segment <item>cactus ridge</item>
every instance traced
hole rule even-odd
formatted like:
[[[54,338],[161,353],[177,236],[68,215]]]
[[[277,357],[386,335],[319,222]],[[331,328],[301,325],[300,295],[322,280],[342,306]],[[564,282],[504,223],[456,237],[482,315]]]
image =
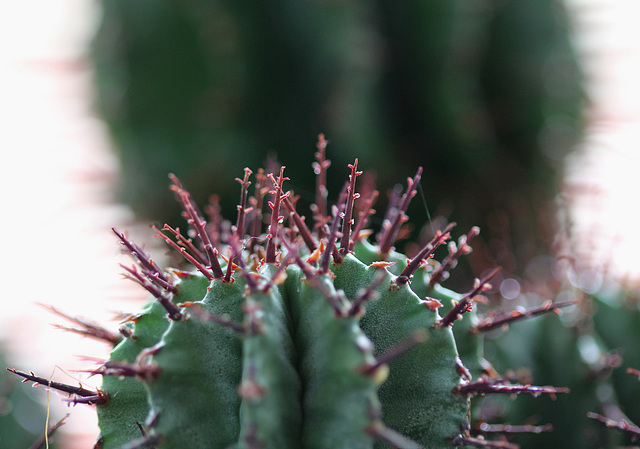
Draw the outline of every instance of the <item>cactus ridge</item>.
[[[297,213],[296,197],[285,186],[284,166],[277,176],[258,171],[254,197],[249,195],[251,170],[245,169],[236,224],[227,231],[217,218],[208,224],[180,180],[171,175],[171,188],[184,209],[190,232],[186,234],[167,225],[156,230],[161,238],[183,255],[192,268],[162,270],[143,250],[114,228],[114,232],[137,264],[124,268],[128,277],[143,286],[155,299],[140,312],[126,319],[109,359],[94,372],[103,376],[102,388],[96,393],[48,383],[69,393],[73,402],[96,403],[101,434],[96,448],[232,448],[236,449],[297,448],[384,448],[517,447],[511,444],[470,434],[470,397],[493,393],[560,394],[567,389],[511,384],[505,379],[484,377],[474,380],[460,358],[452,326],[472,311],[474,301],[486,290],[497,269],[475,282],[473,290],[462,296],[439,285],[461,256],[471,251],[467,242],[479,232],[475,227],[455,243],[450,241],[453,223],[436,233],[412,260],[393,249],[407,219],[406,211],[420,181],[421,169],[407,183],[407,190],[392,201],[375,244],[369,242],[366,227],[377,192],[356,193],[358,159],[349,165],[350,174],[336,205],[328,207],[325,177],[329,163],[324,154],[326,142],[320,135],[314,168],[318,178],[312,225]],[[518,316],[488,318],[474,328],[474,333],[566,306],[545,303],[544,307]],[[448,243],[449,255],[440,265],[429,262],[438,247]],[[263,220],[262,205],[268,194],[270,215]],[[43,379],[17,372],[27,380],[42,383]],[[439,308],[450,302],[447,313],[440,317]]]

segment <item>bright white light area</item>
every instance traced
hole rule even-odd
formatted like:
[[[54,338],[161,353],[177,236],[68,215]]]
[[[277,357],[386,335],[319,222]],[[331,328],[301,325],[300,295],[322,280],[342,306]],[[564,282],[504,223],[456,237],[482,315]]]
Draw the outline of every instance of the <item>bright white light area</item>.
[[[637,228],[640,218],[638,199],[640,195],[640,82],[640,29],[637,19],[640,15],[640,2],[632,0],[610,2],[605,0],[570,0],[569,4],[575,12],[577,40],[583,54],[589,90],[588,128],[581,147],[567,163],[566,196],[570,209],[573,228],[571,232],[579,264],[583,266],[598,265],[604,267],[611,276],[636,287],[640,285],[640,233]]]
[[[117,166],[102,124],[92,113],[90,73],[86,61],[86,49],[95,24],[96,2],[85,0],[26,0],[15,2],[3,2],[0,12],[0,146],[2,150],[2,197],[0,279],[2,286],[0,300],[0,339],[10,351],[13,367],[49,377],[57,364],[76,378],[87,379],[88,374],[71,372],[96,366],[78,357],[84,355],[106,358],[109,348],[104,344],[85,339],[53,328],[50,323],[63,321],[37,306],[37,302],[51,304],[68,313],[97,319],[117,330],[116,322],[110,321],[117,311],[138,309],[139,305],[124,298],[144,298],[144,293],[130,283],[120,280],[118,262],[130,262],[119,254],[115,236],[110,235],[110,226],[129,227],[130,214],[112,201],[111,192]],[[57,418],[68,412],[72,414],[63,430],[74,435],[62,446],[68,449],[93,447],[98,430],[94,409],[80,405],[69,410],[53,392],[50,401]],[[54,379],[69,383],[76,382],[57,368]],[[87,380],[89,386],[99,385],[100,377]]]

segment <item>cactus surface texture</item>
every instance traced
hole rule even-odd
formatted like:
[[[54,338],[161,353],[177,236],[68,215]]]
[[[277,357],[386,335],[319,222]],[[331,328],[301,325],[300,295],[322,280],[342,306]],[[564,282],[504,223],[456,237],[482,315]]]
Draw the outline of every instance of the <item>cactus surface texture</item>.
[[[276,174],[246,169],[240,184],[240,201],[234,226],[219,219],[215,202],[204,210],[211,217],[207,222],[181,182],[173,175],[171,188],[181,204],[189,227],[187,232],[165,225],[157,234],[189,261],[188,266],[164,270],[143,250],[115,228],[114,232],[136,263],[125,267],[126,275],[147,289],[155,298],[146,308],[123,322],[118,339],[108,334],[108,341],[116,342],[109,359],[94,372],[103,376],[102,387],[97,391],[60,384],[12,369],[23,378],[68,392],[72,403],[93,404],[97,409],[101,434],[95,448],[207,448],[262,449],[311,448],[323,449],[492,447],[509,449],[519,447],[504,437],[485,437],[471,425],[470,401],[473,396],[492,394],[558,395],[568,389],[514,383],[489,369],[477,345],[465,343],[462,361],[452,329],[466,327],[475,313],[474,304],[488,288],[498,269],[483,274],[466,294],[458,294],[439,285],[460,256],[471,251],[466,242],[477,234],[476,228],[455,242],[450,241],[454,223],[433,232],[411,258],[397,252],[393,245],[406,232],[407,208],[420,183],[421,169],[407,182],[406,191],[393,197],[376,239],[366,227],[378,192],[365,188],[358,194],[358,159],[349,165],[348,179],[334,206],[327,206],[325,139],[320,135],[314,168],[318,181],[311,221],[297,214],[297,200],[288,189],[283,167]],[[439,246],[449,247],[449,254],[440,264],[432,258]],[[461,333],[465,339],[476,340],[477,330]],[[87,327],[86,333],[96,338],[98,330]],[[545,310],[557,310],[554,304],[547,304]]]

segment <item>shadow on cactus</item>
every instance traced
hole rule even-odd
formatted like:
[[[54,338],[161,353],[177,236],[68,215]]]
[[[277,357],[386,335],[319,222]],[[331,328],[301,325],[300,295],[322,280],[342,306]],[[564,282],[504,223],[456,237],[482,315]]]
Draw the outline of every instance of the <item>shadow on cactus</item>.
[[[474,335],[457,331],[465,341],[456,343],[452,327],[464,328],[497,269],[485,273],[467,294],[457,294],[439,285],[460,256],[471,251],[466,241],[478,233],[476,228],[455,243],[450,241],[454,223],[433,232],[432,238],[411,259],[393,249],[408,219],[406,210],[420,182],[422,170],[408,180],[405,192],[392,201],[376,239],[366,228],[377,192],[370,190],[357,193],[358,161],[349,166],[350,173],[336,205],[327,206],[325,139],[320,135],[316,157],[317,192],[312,225],[298,214],[295,196],[287,190],[283,166],[278,174],[256,173],[254,188],[250,188],[252,171],[247,168],[240,182],[241,197],[235,226],[225,226],[213,206],[205,209],[211,217],[208,224],[180,180],[173,176],[171,188],[181,204],[190,229],[188,233],[166,225],[157,234],[185,257],[191,268],[161,269],[147,253],[114,228],[114,232],[137,264],[124,268],[128,276],[149,291],[156,300],[126,321],[109,359],[94,372],[103,376],[102,387],[96,391],[59,383],[15,370],[10,370],[28,380],[67,392],[71,403],[93,404],[97,410],[101,432],[96,448],[330,448],[446,448],[457,447],[518,448],[505,437],[489,437],[470,431],[470,401],[473,396],[495,394],[557,395],[569,389],[515,383],[487,369],[477,342],[481,328],[474,328]],[[502,326],[521,317],[511,315],[482,321],[490,329],[492,319]],[[439,264],[432,255],[442,245],[449,246],[449,255]],[[557,309],[562,305],[549,304],[522,317]],[[88,325],[84,332],[98,338],[102,331]],[[112,343],[112,334],[103,334]]]

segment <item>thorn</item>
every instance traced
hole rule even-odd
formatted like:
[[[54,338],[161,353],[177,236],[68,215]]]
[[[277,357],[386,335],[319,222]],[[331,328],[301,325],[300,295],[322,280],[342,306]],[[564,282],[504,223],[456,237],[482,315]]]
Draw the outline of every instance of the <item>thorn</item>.
[[[331,163],[326,158],[326,147],[328,142],[325,138],[324,134],[319,134],[318,141],[316,146],[318,151],[315,154],[316,161],[312,165],[316,178],[316,198],[314,210],[315,224],[318,234],[318,237],[321,241],[324,237],[324,227],[327,221],[327,202],[328,192],[326,184],[326,177],[327,170]]]
[[[256,174],[256,183],[253,197],[249,197],[249,202],[252,208],[252,213],[250,216],[250,236],[251,238],[248,247],[250,254],[256,254],[255,248],[258,242],[258,238],[262,232],[263,216],[263,210],[264,198],[270,189],[266,186],[269,178],[264,174],[264,169],[260,168]]]
[[[119,449],[144,449],[142,448],[150,449],[154,449],[155,447],[163,442],[164,438],[162,435],[153,435],[147,434],[146,436],[139,438],[135,439],[131,441],[125,445],[120,447]]]
[[[247,368],[247,378],[243,379],[238,388],[238,393],[240,397],[247,400],[251,402],[257,402],[261,400],[267,392],[267,389],[258,383],[256,379],[255,370],[255,366],[250,364]]]
[[[205,266],[198,258],[193,256],[185,247],[181,247],[162,232],[154,225],[153,228],[157,233],[156,237],[160,237],[170,246],[176,250],[210,281],[218,278],[222,278],[222,271],[217,260],[217,250],[214,251],[217,268],[220,268],[220,271],[213,274]],[[178,230],[174,230],[170,226],[166,225],[162,229],[180,235],[179,240],[183,239]]]
[[[480,233],[479,227],[475,226],[471,228],[468,234],[459,237],[457,246],[454,242],[450,242],[449,247],[449,254],[442,262],[439,268],[431,276],[429,283],[429,289],[433,288],[447,277],[450,270],[456,266],[460,257],[471,253],[472,249],[468,244],[469,241]]]
[[[107,402],[107,395],[98,390],[98,391],[89,390],[84,388],[49,380],[45,378],[37,376],[32,372],[27,373],[11,368],[6,368],[6,370],[24,378],[23,382],[27,382],[29,381],[34,382],[34,386],[40,384],[69,394],[87,398],[89,397],[94,398],[90,404],[95,405],[100,405]]]
[[[145,279],[137,270],[134,265],[130,268],[121,264],[120,266],[129,274],[131,279],[138,283],[156,298],[156,299],[167,312],[170,319],[174,321],[178,321],[182,319],[182,315],[178,307],[170,301],[169,297],[168,297],[155,286],[145,280]]]
[[[362,368],[363,374],[372,375],[383,365],[387,365],[392,361],[404,354],[418,345],[426,342],[429,337],[428,332],[424,329],[418,329],[406,338],[391,347],[378,357],[375,363],[366,366]]]
[[[170,285],[172,284],[155,262],[151,259],[149,255],[145,252],[137,245],[125,237],[125,234],[119,232],[116,228],[112,228],[112,230],[121,241],[121,242],[138,263],[145,274],[149,273],[150,280],[155,279],[160,279],[165,284]]]
[[[143,380],[155,379],[159,376],[161,369],[155,365],[150,363],[142,363],[138,361],[131,363],[123,361],[113,360],[109,360],[103,364],[97,369],[92,372],[92,375],[114,376],[125,377],[134,377]]]
[[[633,368],[629,367],[626,371],[627,373],[636,377],[640,380],[640,370]]]
[[[364,206],[363,210],[359,212],[358,221],[355,228],[353,232],[353,238],[351,241],[349,250],[353,251],[355,244],[360,240],[369,236],[362,231],[367,224],[370,216],[376,212],[372,207],[376,200],[379,194],[377,190],[373,190],[367,198]]]
[[[317,245],[310,230],[304,221],[296,211],[295,207],[289,198],[284,198],[284,204],[289,212],[290,216],[298,230],[302,238],[310,252],[315,252]]]
[[[312,279],[307,278],[308,282],[316,287],[329,303],[334,310],[338,318],[343,318],[348,316],[348,310],[349,302],[344,295],[343,291],[339,290],[335,292],[331,292],[327,291],[326,284],[319,282],[317,277],[310,278]]]
[[[284,180],[290,180],[283,175],[285,166],[281,166],[280,171],[280,175],[276,181],[272,173],[268,175],[275,187],[275,191],[271,191],[274,195],[274,201],[269,203],[272,210],[271,217],[271,221],[268,232],[268,240],[265,259],[265,263],[276,263],[276,240],[278,233],[278,223],[283,217],[279,216],[281,200],[289,196],[289,192],[282,194],[282,185]]]
[[[245,233],[245,218],[247,213],[251,211],[251,208],[247,209],[246,205],[247,201],[247,196],[248,188],[251,183],[249,180],[249,178],[252,172],[249,168],[244,168],[244,179],[235,178],[241,185],[241,194],[240,203],[237,208],[238,209],[238,213],[235,231],[236,234],[239,239],[242,239]]]
[[[318,248],[311,253],[307,258],[306,260],[308,263],[315,264],[320,260],[325,251],[325,246],[324,241],[320,241]]]
[[[83,329],[66,326],[58,324],[53,324],[53,327],[60,330],[73,333],[80,335],[84,337],[92,338],[97,340],[106,342],[112,345],[112,346],[116,346],[122,339],[121,335],[116,334],[109,331],[103,328],[99,328]]]
[[[188,302],[182,304],[182,306],[188,308],[191,314],[204,322],[213,322],[227,328],[240,335],[244,335],[246,331],[245,327],[241,324],[234,321],[227,315],[215,315],[208,312],[203,308],[202,303],[196,302]]]
[[[409,178],[408,177],[407,188],[401,200],[400,205],[392,221],[388,222],[388,227],[382,232],[380,240],[380,253],[383,259],[385,260],[397,238],[398,233],[402,224],[408,220],[406,213],[411,200],[416,194],[416,189],[420,180],[422,172],[422,167],[420,167],[413,179]]]
[[[209,197],[209,202],[204,209],[209,219],[209,220],[206,226],[206,230],[210,238],[212,244],[214,248],[220,247],[222,242],[222,224],[223,220],[221,214],[220,197],[214,194]],[[204,261],[203,264],[207,264]]]
[[[83,361],[99,364],[99,365],[105,363],[107,360],[103,358],[99,357],[85,356],[79,356],[78,358]],[[93,371],[89,370],[74,370],[74,372],[90,373]]]
[[[554,398],[556,394],[565,394],[571,391],[567,388],[563,387],[541,386],[536,386],[517,384],[511,384],[503,379],[490,379],[484,376],[477,380],[466,384],[455,386],[452,393],[467,396],[493,394],[509,394],[513,395],[522,394],[527,394],[536,397],[542,394],[546,394]]]
[[[444,305],[438,300],[434,298],[428,297],[426,297],[423,301],[426,306],[430,309],[436,311]]]
[[[255,422],[253,422],[248,424],[248,429],[246,434],[243,439],[244,445],[249,449],[262,449],[267,445],[263,441],[259,439],[258,434],[258,428]]]
[[[396,262],[394,261],[375,261],[377,262],[373,262],[371,265],[378,269],[387,268],[392,266],[396,264]]]
[[[144,427],[140,422],[136,421],[136,424],[139,429],[141,434],[143,437],[147,435],[147,433]]]
[[[475,279],[474,284],[474,288],[457,303],[440,321],[436,323],[436,327],[445,327],[450,326],[457,320],[462,317],[463,313],[470,311],[471,303],[475,296],[490,288],[489,281],[501,270],[500,266],[490,271],[482,280],[479,279]]]
[[[385,426],[381,420],[374,420],[366,429],[367,433],[374,438],[384,441],[395,448],[402,449],[424,449],[421,445],[409,439],[398,432]]]
[[[478,426],[479,432],[494,433],[508,433],[512,434],[517,433],[531,433],[536,434],[553,431],[553,424],[547,424],[538,426],[530,425],[522,425],[500,424],[489,424],[483,422]]]
[[[316,274],[310,264],[302,260],[298,249],[285,239],[281,241],[287,249],[287,257],[294,260],[305,276],[307,282],[315,288],[317,288],[326,299],[335,311],[337,317],[342,318],[348,316],[348,312],[347,308],[349,303],[342,291],[339,291],[334,293],[327,291],[325,284],[319,282]],[[318,273],[322,273],[320,269]]]
[[[177,194],[179,201],[182,205],[187,217],[189,225],[193,226],[200,241],[203,247],[208,261],[208,265],[212,270],[215,278],[222,278],[222,272],[217,257],[217,252],[215,251],[209,235],[206,231],[206,223],[198,211],[195,204],[192,200],[189,193],[184,189],[176,176],[171,174],[170,178],[173,183],[171,189]]]
[[[230,243],[230,246],[232,253],[237,261],[242,275],[245,279],[247,286],[252,292],[257,292],[259,289],[257,282],[253,275],[256,274],[249,271],[244,261],[241,256],[242,250],[240,242],[236,236],[232,236]]]
[[[346,197],[344,216],[342,222],[342,232],[340,254],[343,257],[347,255],[352,245],[350,240],[351,234],[351,229],[353,222],[353,208],[355,199],[359,198],[359,194],[355,193],[355,189],[356,177],[362,174],[364,172],[357,170],[358,159],[356,158],[353,164],[349,164],[348,167],[351,168],[351,173],[349,176],[349,182]]]
[[[320,263],[319,273],[323,274],[328,273],[331,255],[334,255],[334,263],[339,263],[343,260],[336,248],[336,243],[339,236],[338,230],[340,219],[344,211],[344,204],[345,206],[344,198],[347,193],[347,184],[344,185],[339,197],[339,206],[333,206],[332,209],[333,220],[330,232],[327,238],[327,243],[326,248]]]
[[[287,274],[286,269],[289,264],[289,259],[287,256],[278,267],[276,271],[273,275],[269,282],[265,282],[265,286],[263,288],[263,292],[267,293],[272,287],[276,287],[283,284],[286,280],[288,275]]]
[[[481,448],[502,449],[520,449],[519,445],[509,442],[503,439],[501,440],[487,440],[482,437],[475,437],[459,435],[452,439],[452,444],[457,447],[469,446]]]
[[[287,256],[295,260],[296,264],[298,265],[305,276],[306,279],[313,279],[316,275],[312,266],[308,263],[303,260],[300,255],[299,246],[291,243],[286,239],[282,239],[283,244],[287,250]]]
[[[104,398],[101,394],[98,394],[93,396],[79,397],[75,397],[62,400],[73,405],[81,404],[90,405],[102,405]]]
[[[411,278],[415,273],[423,262],[425,260],[432,256],[433,252],[442,244],[446,242],[450,237],[450,232],[456,225],[456,223],[451,223],[442,231],[438,231],[433,238],[407,265],[400,275],[396,279],[397,284],[402,285],[409,283]]]
[[[576,301],[563,301],[554,303],[548,299],[542,306],[525,311],[515,310],[503,315],[493,316],[489,316],[479,320],[479,322],[470,329],[470,333],[476,334],[482,332],[486,332],[497,328],[506,327],[512,322],[526,319],[541,315],[549,312],[558,313],[560,308],[576,304]]]
[[[388,203],[387,208],[385,212],[382,224],[381,229],[377,236],[377,241],[378,245],[380,244],[382,239],[391,226],[399,212],[399,207],[401,199],[403,188],[400,184],[396,184],[387,194],[388,198]]]
[[[226,272],[223,278],[223,282],[227,284],[234,282],[232,276],[234,268],[238,266],[233,263],[232,261],[241,259],[242,250],[241,248],[236,251],[233,247],[229,247],[228,252],[227,267]],[[237,237],[235,234],[231,234],[231,242],[237,242]]]
[[[192,258],[197,260],[197,262],[203,266],[207,264],[206,257],[193,243],[192,239],[183,236],[178,228],[174,229],[166,223],[161,230],[170,232],[181,246],[185,249],[187,254],[193,257]],[[182,252],[182,250],[176,246],[172,245],[172,246]],[[155,226],[152,227],[155,229],[159,234],[159,232]],[[191,263],[191,259],[186,259],[189,260]]]

